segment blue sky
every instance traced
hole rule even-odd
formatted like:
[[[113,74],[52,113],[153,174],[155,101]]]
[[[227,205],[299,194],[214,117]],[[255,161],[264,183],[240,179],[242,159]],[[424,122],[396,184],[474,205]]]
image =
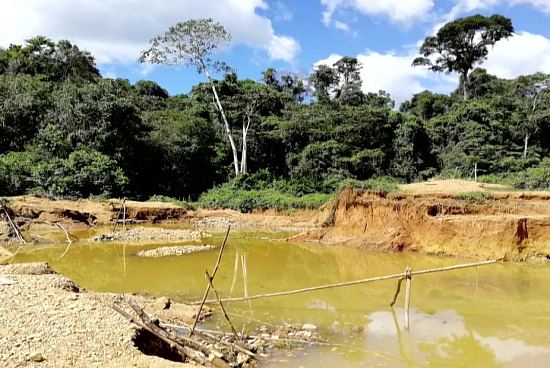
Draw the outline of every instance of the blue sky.
[[[140,79],[150,79],[158,82],[173,94],[188,92],[192,85],[204,79],[193,69],[179,69],[141,65],[136,62],[140,50],[146,46],[148,40],[177,22],[192,18],[211,17],[221,22],[233,35],[232,45],[216,55],[235,68],[239,76],[259,80],[262,71],[271,66],[282,71],[291,71],[306,76],[317,63],[332,63],[343,55],[357,56],[363,64],[362,77],[365,91],[388,90],[399,103],[413,94],[427,88],[447,93],[457,85],[456,76],[429,72],[421,68],[413,68],[409,65],[416,54],[420,42],[448,20],[477,13],[489,15],[497,12],[511,18],[517,33],[512,39],[497,44],[484,66],[491,72],[505,78],[541,71],[550,73],[550,0],[293,0],[110,0],[0,0],[3,16],[0,26],[0,47],[19,42],[36,34],[43,34],[54,39],[66,38],[95,54],[100,69],[105,76],[126,78],[134,82]]]

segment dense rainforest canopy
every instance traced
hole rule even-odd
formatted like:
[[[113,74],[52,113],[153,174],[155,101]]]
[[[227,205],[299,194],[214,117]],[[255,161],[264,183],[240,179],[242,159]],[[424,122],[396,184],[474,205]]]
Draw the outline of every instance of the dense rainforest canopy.
[[[0,196],[33,193],[57,196],[126,196],[143,200],[158,195],[194,200],[200,199],[211,205],[224,205],[222,197],[232,198],[234,190],[251,190],[299,196],[331,193],[344,181],[388,177],[401,182],[424,180],[437,176],[470,177],[476,163],[479,175],[490,181],[507,180],[521,188],[550,188],[550,75],[539,73],[510,80],[497,78],[479,67],[465,74],[455,92],[445,95],[424,91],[397,107],[387,92],[363,93],[361,87],[370,83],[359,78],[361,64],[354,57],[345,57],[336,63],[317,67],[307,79],[268,68],[259,81],[240,79],[235,73],[227,72],[218,80],[212,78],[193,87],[190,93],[172,96],[154,81],[140,81],[132,85],[128,80],[103,78],[96,67],[93,56],[67,41],[56,42],[41,36],[0,51]],[[224,119],[228,124],[241,164],[236,176],[233,150],[229,144]],[[212,93],[212,84],[219,95],[225,117],[221,115]],[[246,210],[259,204],[257,194],[250,204],[236,207]]]

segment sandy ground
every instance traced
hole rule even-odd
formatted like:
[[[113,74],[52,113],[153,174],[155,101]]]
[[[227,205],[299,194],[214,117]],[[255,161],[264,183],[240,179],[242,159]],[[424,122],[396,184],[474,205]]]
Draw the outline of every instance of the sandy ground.
[[[133,346],[132,338],[135,330],[133,325],[109,307],[119,296],[112,294],[78,292],[71,281],[53,272],[45,264],[0,265],[0,319],[0,366],[7,367],[189,367],[193,365],[171,362],[157,357],[144,355]]]
[[[509,191],[512,189],[506,186],[494,184],[488,184],[471,181],[452,179],[447,180],[436,180],[424,182],[400,185],[399,187],[403,192],[413,194],[427,194],[431,193],[436,194],[455,194],[471,192],[503,191]]]

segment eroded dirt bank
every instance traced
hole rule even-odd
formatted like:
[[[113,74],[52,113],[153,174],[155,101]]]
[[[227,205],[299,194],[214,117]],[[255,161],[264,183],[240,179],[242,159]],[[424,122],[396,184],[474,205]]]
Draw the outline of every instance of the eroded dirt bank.
[[[318,222],[325,221],[322,229],[306,232],[293,238],[295,240],[320,241],[330,243],[344,243],[351,246],[369,250],[384,251],[418,251],[428,253],[484,259],[494,258],[518,261],[550,258],[550,193],[521,193],[491,192],[480,198],[441,193],[401,194],[389,194],[364,191],[356,189],[345,189],[335,201],[324,206],[319,215]]]

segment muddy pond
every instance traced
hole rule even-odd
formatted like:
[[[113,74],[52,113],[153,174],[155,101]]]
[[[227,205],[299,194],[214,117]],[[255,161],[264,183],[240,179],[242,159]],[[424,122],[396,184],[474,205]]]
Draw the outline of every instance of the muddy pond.
[[[486,266],[413,277],[410,331],[403,329],[403,292],[393,310],[389,305],[395,290],[396,280],[391,280],[295,295],[227,304],[228,310],[238,328],[252,331],[259,325],[280,324],[286,322],[315,324],[331,345],[289,351],[266,362],[263,367],[516,367],[546,368],[550,366],[550,267],[546,265],[520,264],[497,264]],[[412,254],[390,254],[370,253],[342,247],[289,243],[276,240],[289,234],[267,234],[236,232],[231,234],[216,281],[217,287],[224,296],[242,296],[245,291],[242,262],[246,263],[246,292],[251,295],[346,281],[402,272],[407,264],[416,270],[467,263],[472,261]],[[70,278],[89,291],[136,292],[168,296],[176,300],[198,300],[205,288],[204,268],[211,269],[217,256],[217,250],[179,256],[156,258],[135,257],[137,251],[159,247],[156,245],[135,245],[76,243],[62,259],[58,260],[65,246],[28,247],[18,253],[15,262],[46,261],[58,272]],[[217,317],[207,322],[209,328],[225,329],[224,321]],[[210,244],[221,244],[222,233],[204,241]],[[234,271],[236,262],[239,266],[236,276]]]

